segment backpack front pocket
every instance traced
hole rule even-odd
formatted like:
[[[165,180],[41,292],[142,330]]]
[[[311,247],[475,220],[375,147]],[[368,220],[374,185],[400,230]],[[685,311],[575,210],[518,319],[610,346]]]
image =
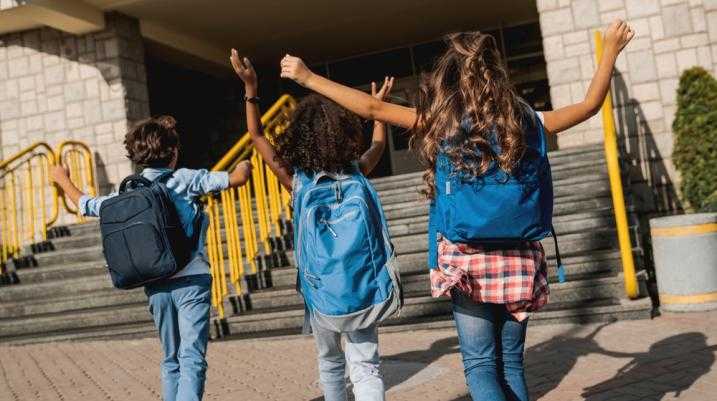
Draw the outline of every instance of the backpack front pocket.
[[[159,234],[153,226],[149,224],[138,222],[122,229],[109,233],[104,237],[103,244],[104,252],[108,266],[111,271],[113,282],[120,288],[125,287],[127,283],[140,283],[150,281],[171,273],[174,268],[170,261],[166,261],[165,247]]]

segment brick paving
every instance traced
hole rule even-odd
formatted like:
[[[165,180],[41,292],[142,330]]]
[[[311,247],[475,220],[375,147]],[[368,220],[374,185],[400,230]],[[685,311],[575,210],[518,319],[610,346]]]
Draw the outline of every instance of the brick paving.
[[[701,401],[713,399],[717,393],[717,371],[712,369],[717,351],[717,312],[693,314],[668,314],[650,321],[625,321],[606,324],[537,326],[529,328],[527,358],[527,373],[533,399],[546,401],[579,400],[601,401],[662,400]],[[0,346],[0,401],[93,400],[135,401],[158,400],[160,396],[158,361],[160,357],[157,340],[147,339],[46,344],[14,347]],[[295,336],[275,339],[224,341],[210,343],[206,400],[320,400],[312,338]],[[455,333],[451,328],[381,334],[381,345],[389,400],[413,400],[462,401],[469,399],[462,375]]]

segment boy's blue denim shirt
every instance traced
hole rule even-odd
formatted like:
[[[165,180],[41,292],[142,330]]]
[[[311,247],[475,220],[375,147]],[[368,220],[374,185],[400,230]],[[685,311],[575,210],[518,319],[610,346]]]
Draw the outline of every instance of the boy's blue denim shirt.
[[[172,277],[179,277],[200,274],[209,274],[209,264],[204,245],[208,223],[206,215],[200,210],[195,202],[198,198],[208,193],[224,190],[229,186],[228,172],[210,172],[204,169],[196,170],[182,168],[175,171],[172,176],[167,180],[166,185],[169,190],[187,235],[193,236],[193,223],[196,213],[203,213],[200,236],[192,252],[191,260],[188,265]],[[87,195],[82,196],[79,201],[79,209],[83,215],[98,217],[102,202],[111,197],[117,196],[117,192],[104,196],[91,197]],[[168,168],[146,168],[141,172],[142,176],[152,181],[164,173],[172,170]]]

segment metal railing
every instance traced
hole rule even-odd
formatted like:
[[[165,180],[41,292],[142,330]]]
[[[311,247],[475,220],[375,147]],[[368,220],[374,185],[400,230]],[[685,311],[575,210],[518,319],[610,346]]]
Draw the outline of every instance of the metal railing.
[[[66,140],[58,145],[55,153],[59,164],[63,165],[68,171],[72,182],[83,192],[91,196],[97,196],[97,191],[94,174],[94,164],[90,148],[83,142],[71,140]],[[76,215],[78,223],[86,221],[77,207],[69,202],[66,196],[62,196],[63,205],[68,212]]]
[[[285,251],[291,247],[290,211],[289,206],[290,196],[253,146],[248,132],[212,167],[212,171],[230,171],[241,161],[250,160],[253,166],[252,177],[247,184],[239,188],[231,188],[206,198],[206,210],[210,221],[207,236],[207,247],[213,281],[212,288],[212,303],[220,320],[225,318],[225,302],[229,301],[236,313],[247,306],[242,303],[248,291],[265,286],[271,286],[269,270],[273,267],[285,264]],[[265,134],[270,140],[283,132],[288,124],[296,103],[290,95],[283,95],[262,117],[261,121]]]
[[[626,295],[630,298],[635,300],[639,295],[639,291],[631,242],[620,168],[619,155],[613,110],[611,91],[608,91],[602,106],[602,119],[603,123],[605,156],[610,184],[619,245],[621,257]],[[597,63],[599,64],[603,54],[603,37],[601,31],[596,31],[594,35]]]
[[[46,142],[36,142],[7,159],[0,161],[0,275],[5,280],[17,281],[13,268],[34,264],[31,254],[48,250],[48,231],[60,219],[60,195],[58,190],[49,180],[50,167],[60,163],[66,166],[74,183],[94,195],[94,166],[91,152],[85,144],[75,141],[62,142],[55,152]],[[65,210],[70,213],[77,213],[69,208],[65,201]]]

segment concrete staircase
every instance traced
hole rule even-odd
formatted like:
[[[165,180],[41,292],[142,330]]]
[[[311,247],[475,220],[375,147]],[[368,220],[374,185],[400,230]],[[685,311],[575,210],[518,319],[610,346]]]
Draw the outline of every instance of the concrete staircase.
[[[61,340],[144,337],[155,335],[143,290],[122,291],[113,289],[104,267],[97,222],[69,227],[71,235],[53,240],[54,251],[35,255],[38,267],[19,270],[20,285],[0,287],[0,343],[25,343]],[[554,224],[558,233],[568,282],[558,284],[555,271],[553,241],[548,237],[543,243],[549,258],[551,292],[549,305],[531,318],[531,324],[566,322],[578,323],[622,319],[650,318],[652,309],[649,298],[631,301],[625,299],[608,180],[601,147],[590,146],[551,152],[556,199]],[[405,307],[400,316],[390,320],[385,326],[427,325],[450,325],[450,304],[448,299],[431,299],[426,267],[427,247],[427,204],[416,191],[422,182],[420,172],[372,180],[381,196],[398,256],[406,297]],[[232,306],[227,305],[228,317],[223,323],[234,337],[264,336],[297,333],[303,321],[303,303],[294,290],[296,271],[291,265],[267,271],[273,286],[255,291],[244,297],[251,309],[232,314]],[[641,256],[635,248],[638,262]]]

